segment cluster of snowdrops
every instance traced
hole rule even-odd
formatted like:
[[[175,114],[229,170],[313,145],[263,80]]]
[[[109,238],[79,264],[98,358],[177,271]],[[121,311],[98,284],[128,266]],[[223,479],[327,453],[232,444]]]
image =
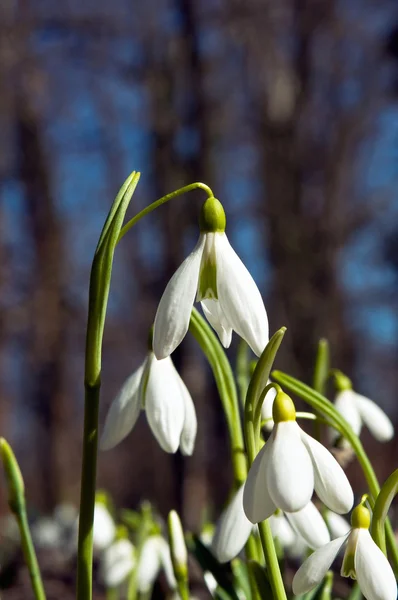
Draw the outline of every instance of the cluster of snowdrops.
[[[170,358],[190,329],[212,367],[228,428],[234,481],[230,499],[215,526],[195,537],[184,535],[178,515],[172,510],[168,520],[168,534],[150,510],[132,513],[132,528],[116,527],[105,504],[97,500],[87,481],[95,480],[95,458],[85,445],[82,474],[78,571],[78,598],[89,598],[93,538],[109,530],[103,548],[104,581],[115,597],[136,598],[149,593],[160,570],[164,569],[170,592],[177,598],[191,598],[186,542],[201,565],[211,595],[217,598],[273,598],[281,600],[291,595],[312,599],[316,588],[325,600],[333,597],[333,561],[341,561],[341,576],[357,580],[353,590],[369,600],[396,600],[397,592],[398,552],[388,513],[398,485],[398,472],[393,473],[381,488],[359,438],[363,424],[381,442],[390,440],[394,433],[390,420],[377,404],[353,390],[348,376],[330,367],[327,342],[321,341],[316,358],[314,380],[311,387],[280,371],[271,369],[286,328],[281,328],[269,339],[268,317],[257,285],[227,239],[225,209],[205,184],[192,184],[155,202],[123,226],[126,209],[138,182],[139,174],[133,173],[123,186],[110,211],[96,251],[91,278],[86,368],[86,421],[90,420],[90,404],[99,390],[100,352],[114,251],[118,243],[141,218],[160,205],[192,189],[203,189],[208,196],[199,213],[199,238],[197,244],[171,278],[158,305],[147,354],[139,367],[128,377],[110,407],[100,438],[101,450],[110,450],[130,434],[143,411],[154,436],[164,451],[189,456],[194,452],[197,423],[194,401]],[[320,440],[359,461],[367,487],[357,499],[341,464]],[[232,369],[224,349],[230,346],[233,332],[241,338],[236,373]],[[284,581],[282,559],[286,554],[301,563],[288,587]],[[336,393],[333,404],[324,395],[327,381],[333,381]],[[290,394],[309,404],[310,412],[298,412]],[[232,577],[225,579],[225,572],[214,565],[232,562]],[[194,308],[195,301],[201,304],[204,317]],[[85,441],[91,428],[85,423]],[[306,421],[308,434],[299,424]]]

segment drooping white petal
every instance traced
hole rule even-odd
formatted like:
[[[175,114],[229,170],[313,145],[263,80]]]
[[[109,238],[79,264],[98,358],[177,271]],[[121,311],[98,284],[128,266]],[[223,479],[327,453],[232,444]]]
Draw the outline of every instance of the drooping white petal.
[[[394,435],[394,428],[390,420],[381,408],[373,401],[359,394],[355,393],[355,401],[358,411],[363,422],[368,428],[372,434],[377,440],[382,442],[389,441]]]
[[[349,532],[351,528],[347,520],[340,515],[331,511],[326,511],[326,520],[332,539],[342,536]]]
[[[324,546],[316,550],[301,566],[294,576],[292,584],[293,593],[297,595],[305,593],[315,587],[321,582],[343,544],[347,540],[347,535],[330,542]]]
[[[287,548],[294,544],[295,538],[295,534],[292,528],[286,518],[281,511],[276,512],[269,519],[271,530],[274,538],[277,539],[283,548]]]
[[[320,443],[301,430],[301,437],[307,449],[313,463],[315,479],[315,490],[317,494],[327,507],[340,514],[346,513],[351,509],[354,499],[352,488],[343,470],[329,451]]]
[[[195,408],[192,398],[185,384],[176,370],[176,372],[179,379],[182,397],[184,402],[184,421],[180,439],[180,449],[182,454],[186,456],[191,456],[194,450],[194,448],[197,430],[197,420]]]
[[[166,580],[168,584],[171,589],[175,589],[177,585],[172,564],[170,550],[169,546],[165,539],[159,536],[158,539],[158,550],[160,558],[161,565],[165,574]]]
[[[292,513],[286,513],[286,517],[294,530],[304,539],[306,543],[311,549],[315,549],[327,544],[330,540],[330,536],[325,522],[320,513],[312,502],[309,502],[308,505],[299,511]]]
[[[276,388],[271,388],[267,393],[265,397],[262,405],[261,414],[262,420],[266,421],[265,422],[264,427],[269,431],[273,430],[274,422],[272,416],[273,403],[275,399],[276,393]],[[270,383],[269,379],[267,383]]]
[[[154,323],[153,350],[158,360],[163,359],[171,354],[180,343],[188,330],[190,318],[197,288],[201,261],[205,240],[205,236],[201,235],[193,251],[184,261],[174,274],[167,285],[159,304]]]
[[[361,419],[355,400],[355,393],[349,389],[338,392],[335,399],[335,408],[345,419],[351,427],[356,435],[359,435],[361,430],[362,424]],[[340,433],[333,428],[329,428],[330,438],[332,442],[340,436]],[[342,447],[350,447],[349,443],[345,438],[342,441]]]
[[[119,539],[104,551],[101,557],[101,570],[102,578],[107,588],[113,588],[119,586],[124,581],[135,566],[134,549],[130,541],[126,539]]]
[[[357,580],[360,588],[363,594],[367,600],[395,600],[397,597],[397,585],[393,571],[387,559],[383,553],[373,540],[368,530],[360,528],[359,532],[356,551],[354,560]]]
[[[275,426],[268,442],[269,448],[267,468],[267,487],[272,500],[276,506],[286,512],[295,512],[305,507],[311,499],[314,488],[314,472],[310,457],[301,439],[300,428],[295,421],[282,421]]]
[[[96,502],[94,511],[93,534],[93,545],[95,551],[102,551],[112,543],[115,537],[116,529],[113,519],[106,507],[102,503]]]
[[[222,514],[217,523],[215,532],[212,543],[212,550],[218,561],[222,563],[230,561],[237,556],[244,546],[251,532],[252,524],[247,518],[243,509],[243,499],[244,485],[242,485],[236,493]]]
[[[230,346],[232,338],[232,330],[221,308],[220,303],[216,300],[211,299],[201,300],[201,304],[205,317],[216,332],[223,346],[227,348]]]
[[[218,300],[230,326],[247,342],[257,356],[261,354],[268,342],[268,319],[261,295],[251,275],[233,249],[224,233],[220,233],[216,235],[215,243],[217,262],[217,284]]]
[[[139,389],[142,376],[147,358],[142,365],[126,380],[110,407],[106,419],[100,443],[101,450],[108,450],[112,448],[122,441],[134,427],[140,413],[140,398]]]
[[[161,567],[161,559],[159,551],[159,545],[158,541],[160,536],[151,536],[144,543],[139,559],[137,571],[137,585],[138,591],[144,593],[149,591],[156,579]]]
[[[179,446],[182,431],[185,417],[185,402],[182,393],[179,377],[173,365],[170,356],[160,361],[152,354],[149,358],[150,363],[148,380],[144,400],[147,419],[153,433],[163,450],[170,453],[176,452]]]
[[[269,465],[269,451],[270,445],[268,441],[256,457],[250,468],[247,479],[245,483],[243,495],[243,506],[246,516],[252,524],[261,522],[271,516],[275,511],[277,507],[272,500],[267,487],[267,472]]]

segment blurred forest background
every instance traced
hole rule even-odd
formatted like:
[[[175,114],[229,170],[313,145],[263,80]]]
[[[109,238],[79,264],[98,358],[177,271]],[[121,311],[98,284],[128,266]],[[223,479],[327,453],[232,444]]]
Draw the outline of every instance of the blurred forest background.
[[[0,432],[13,445],[25,476],[30,507],[37,513],[48,513],[61,501],[78,503],[83,405],[84,346],[90,264],[103,221],[119,186],[133,169],[143,172],[129,215],[168,192],[194,181],[206,182],[226,207],[228,237],[261,288],[269,315],[271,332],[286,324],[288,331],[276,366],[310,382],[317,341],[322,335],[330,340],[334,365],[352,376],[357,390],[377,401],[398,425],[398,5],[396,0],[152,0],[146,2],[91,0],[2,0],[0,7],[0,370]],[[163,513],[178,506],[188,527],[197,527],[206,504],[218,512],[228,493],[231,479],[226,428],[210,372],[190,335],[174,358],[194,398],[199,420],[198,442],[192,459],[161,452],[143,417],[131,435],[115,450],[100,454],[98,484],[110,491],[117,506],[135,507],[143,498],[151,498]],[[121,383],[144,358],[148,331],[167,280],[196,242],[198,212],[205,195],[197,192],[174,201],[139,223],[117,249],[104,342],[101,423]],[[397,464],[397,442],[379,445],[364,435],[382,481]],[[360,492],[362,481],[354,463],[348,472]],[[0,515],[8,512],[4,490],[0,495]],[[229,356],[235,361],[236,335]]]

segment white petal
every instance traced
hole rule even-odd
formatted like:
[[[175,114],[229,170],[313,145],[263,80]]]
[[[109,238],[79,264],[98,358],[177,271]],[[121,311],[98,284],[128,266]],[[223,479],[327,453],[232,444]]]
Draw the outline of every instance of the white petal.
[[[111,588],[119,586],[124,581],[135,566],[134,549],[130,541],[126,539],[121,539],[117,541],[104,551],[101,557],[101,573],[106,587]]]
[[[268,441],[256,457],[250,468],[247,479],[245,483],[243,495],[243,505],[244,511],[248,519],[253,523],[258,523],[270,517],[275,511],[277,507],[272,500],[268,490],[266,481],[267,471],[269,464],[269,449],[270,445]]]
[[[344,390],[337,393],[334,404],[336,409],[345,419],[351,427],[356,435],[359,436],[361,430],[362,424],[361,418],[359,414],[355,400],[355,393],[351,390]],[[333,442],[340,437],[340,433],[333,428],[329,428],[329,440]],[[340,443],[342,448],[350,448],[350,443],[343,437]]]
[[[326,511],[326,521],[330,531],[332,539],[342,536],[349,532],[351,528],[347,520],[340,515],[335,513],[331,511]]]
[[[161,567],[161,559],[159,551],[159,536],[151,536],[145,541],[139,559],[137,573],[137,585],[138,591],[145,593],[151,588],[156,579]]]
[[[314,472],[310,457],[301,439],[300,429],[295,421],[284,421],[275,425],[269,441],[268,440],[269,449],[267,469],[267,487],[273,501],[276,506],[286,512],[294,512],[303,508],[311,499],[314,488]]]
[[[373,401],[359,394],[355,394],[355,402],[361,418],[372,434],[378,441],[382,442],[391,440],[394,435],[394,428],[390,420],[381,408]]]
[[[215,242],[217,262],[217,286],[218,298],[221,308],[233,330],[237,332],[248,344],[256,355],[260,355],[268,342],[268,319],[261,295],[252,277],[229,243],[226,234],[217,234]]]
[[[232,330],[222,310],[219,302],[211,299],[201,300],[201,305],[206,318],[217,334],[223,346],[227,348],[230,346],[232,338]]]
[[[158,361],[152,353],[149,359],[150,363],[148,380],[144,400],[147,419],[153,433],[163,450],[170,453],[176,452],[179,446],[182,431],[185,417],[185,404],[178,375],[173,365],[170,357]]]
[[[113,520],[107,508],[100,502],[95,503],[93,529],[93,543],[95,551],[100,551],[106,548],[113,542],[116,532],[116,528]]]
[[[315,484],[315,490],[317,494],[327,507],[340,514],[348,512],[352,507],[354,499],[352,488],[343,470],[329,451],[321,444],[301,430],[302,439],[310,455],[314,466]]]
[[[184,261],[174,274],[167,285],[159,304],[156,315],[154,324],[153,351],[159,360],[169,356],[181,342],[187,332],[198,283],[201,260],[205,241],[205,236],[201,235],[196,246],[192,252]]]
[[[354,560],[357,581],[362,592],[367,600],[396,600],[397,596],[397,585],[393,571],[387,559],[383,553],[373,540],[368,530],[364,529],[359,530],[357,545]]]
[[[286,517],[293,528],[305,541],[311,549],[315,549],[327,544],[330,540],[330,536],[325,522],[320,513],[311,501],[309,504],[299,511],[292,513],[286,513]]]
[[[273,537],[279,541],[283,548],[287,548],[294,544],[296,535],[295,534],[289,523],[283,514],[284,513],[277,513],[272,515],[269,519],[270,524]]]
[[[218,561],[222,563],[230,561],[237,556],[244,546],[249,537],[252,528],[252,524],[247,518],[243,509],[243,499],[244,485],[242,485],[232,499],[222,514],[217,523],[215,532],[212,543],[212,550]]]
[[[170,550],[168,543],[163,538],[159,536],[158,541],[158,550],[161,564],[163,568],[167,582],[170,588],[174,589],[177,585],[172,564]]]
[[[127,379],[109,408],[101,438],[100,445],[101,450],[108,450],[112,448],[122,441],[134,427],[140,413],[140,400],[139,391],[140,383],[146,362],[146,359],[143,364]]]
[[[296,595],[303,594],[317,586],[321,582],[347,537],[347,535],[332,541],[315,551],[301,566],[294,576],[292,584],[293,592]]]
[[[269,431],[273,430],[274,422],[272,418],[272,413],[273,405],[276,394],[275,388],[271,388],[267,393],[265,397],[262,405],[261,414],[262,420],[266,421],[264,425],[265,429]],[[269,379],[267,383],[270,383]]]
[[[197,430],[197,420],[195,408],[192,398],[185,384],[176,370],[179,381],[184,404],[184,421],[180,439],[180,449],[182,454],[186,456],[190,456],[193,454]]]

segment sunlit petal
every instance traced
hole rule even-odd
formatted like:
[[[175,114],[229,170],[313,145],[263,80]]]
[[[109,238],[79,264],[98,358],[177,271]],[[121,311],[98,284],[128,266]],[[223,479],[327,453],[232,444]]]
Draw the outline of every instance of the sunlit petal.
[[[106,419],[100,443],[101,450],[107,450],[112,448],[122,441],[133,428],[138,418],[140,411],[140,404],[139,389],[141,379],[146,362],[146,359],[143,364],[126,380],[110,407]]]
[[[320,443],[301,430],[301,437],[311,457],[314,469],[315,481],[315,490],[320,499],[324,502],[327,507],[340,514],[346,513],[351,509],[354,499],[352,488],[343,470],[329,451]]]
[[[323,579],[330,567],[341,547],[347,539],[347,535],[336,539],[330,542],[324,546],[318,549],[304,562],[294,576],[292,584],[293,592],[296,595],[302,594],[316,587]]]
[[[277,507],[272,500],[268,490],[266,481],[267,475],[267,471],[269,464],[269,449],[270,445],[269,441],[260,451],[254,461],[250,468],[244,488],[243,497],[243,505],[246,516],[253,523],[258,523],[270,517],[275,511]]]
[[[330,540],[330,536],[325,522],[320,513],[312,502],[309,502],[309,504],[299,511],[292,513],[286,513],[286,517],[292,527],[305,541],[311,549],[315,549],[327,544]]]
[[[185,404],[178,375],[173,365],[170,357],[158,361],[154,355],[150,355],[150,362],[148,381],[145,394],[145,408],[147,419],[153,433],[163,450],[170,453],[176,452],[179,446],[180,440],[185,418]]]
[[[184,261],[174,274],[167,285],[159,304],[156,315],[154,324],[153,351],[159,360],[169,356],[180,343],[188,330],[190,318],[197,288],[201,261],[205,240],[204,235],[201,235],[195,248],[192,252]]]
[[[394,435],[394,428],[390,420],[381,408],[373,401],[359,394],[355,394],[355,400],[358,411],[363,422],[372,434],[378,441],[383,442],[391,440]]]
[[[217,282],[218,300],[230,326],[247,342],[257,356],[261,354],[268,342],[268,319],[261,295],[252,277],[229,243],[226,235],[221,233],[216,236]]]
[[[272,416],[272,410],[274,401],[276,394],[275,388],[271,388],[267,393],[264,399],[262,406],[261,414],[262,420],[265,420],[264,427],[269,431],[271,431],[274,425],[274,422]],[[270,383],[269,379],[267,383]]]
[[[274,538],[278,540],[282,547],[285,548],[289,547],[294,544],[296,535],[286,518],[281,511],[279,511],[272,515],[269,519],[270,524],[272,533]]]
[[[354,560],[356,575],[359,586],[363,594],[367,600],[395,600],[397,597],[397,585],[393,571],[387,559],[383,553],[373,540],[368,530],[364,529],[360,529],[358,535],[356,550]]]
[[[275,425],[269,441],[269,451],[267,459],[267,487],[274,504],[286,512],[293,512],[304,508],[311,499],[314,487],[314,472],[310,457],[301,439],[299,427],[295,421],[283,421]]]
[[[212,552],[221,563],[230,561],[237,556],[244,546],[251,532],[253,525],[247,518],[243,509],[243,499],[244,485],[242,485],[222,514],[217,523],[215,532],[212,543]]]
[[[185,409],[184,421],[180,441],[180,449],[182,454],[186,456],[191,456],[194,450],[197,430],[197,420],[195,407],[191,396],[187,387],[182,379],[176,370],[177,376],[180,384],[181,392],[184,403],[184,411]]]

